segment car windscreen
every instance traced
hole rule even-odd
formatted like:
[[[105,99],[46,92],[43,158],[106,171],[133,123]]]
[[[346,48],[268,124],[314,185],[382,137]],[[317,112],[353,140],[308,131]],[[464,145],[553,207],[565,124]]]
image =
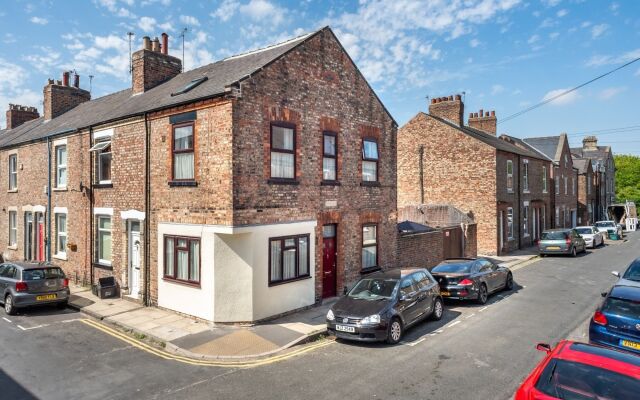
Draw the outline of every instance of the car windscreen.
[[[593,232],[592,228],[575,228],[578,233],[578,234],[583,235],[588,235],[593,234]]]
[[[64,278],[64,272],[59,268],[44,268],[40,269],[32,269],[24,270],[22,274],[22,279],[25,281],[33,281],[46,279],[59,278]]]
[[[640,303],[632,301],[627,299],[623,299],[614,297],[609,297],[605,302],[602,308],[603,312],[619,315],[631,318],[636,319],[640,318]]]
[[[398,279],[380,278],[364,278],[357,283],[349,293],[347,297],[358,299],[372,300],[383,299],[389,299],[393,296],[394,290],[398,283]]]
[[[543,232],[542,235],[541,239],[544,240],[563,240],[567,238],[568,236],[566,232],[562,231],[546,231],[548,232]]]
[[[450,263],[439,265],[433,268],[432,272],[439,273],[470,273],[474,262],[466,262],[464,263]]]
[[[640,281],[640,260],[633,262],[624,273],[623,278],[626,279],[636,281]]]
[[[615,227],[615,224],[612,222],[596,222],[596,227],[602,228],[605,227]]]
[[[628,399],[635,398],[640,391],[640,381],[626,375],[590,365],[566,360],[553,359],[545,368],[536,384],[536,389],[553,398],[568,399]]]

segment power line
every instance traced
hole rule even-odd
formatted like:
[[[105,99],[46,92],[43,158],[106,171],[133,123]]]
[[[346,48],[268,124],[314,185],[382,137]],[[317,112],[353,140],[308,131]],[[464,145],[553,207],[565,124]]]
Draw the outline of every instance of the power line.
[[[631,125],[631,126],[612,128],[606,128],[595,130],[578,132],[570,133],[566,136],[575,136],[584,135],[588,134],[595,133],[601,134],[609,132],[615,133],[640,130],[640,125]]]
[[[510,115],[497,122],[499,123],[503,123],[515,118],[528,112],[540,107],[577,90],[587,85],[605,77],[636,62],[640,60],[640,56],[614,69],[609,71],[573,88],[567,90],[546,100],[543,101],[525,109]]]

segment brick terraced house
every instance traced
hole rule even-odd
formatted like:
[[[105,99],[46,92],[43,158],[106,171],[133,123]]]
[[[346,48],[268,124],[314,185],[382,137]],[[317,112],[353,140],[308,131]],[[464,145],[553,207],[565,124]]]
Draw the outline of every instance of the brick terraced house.
[[[231,57],[181,74],[181,60],[168,54],[168,37],[163,34],[162,41],[143,38],[143,48],[133,54],[132,88],[91,100],[89,93],[79,87],[79,77],[70,85],[68,73],[58,82],[50,81],[44,90],[44,117],[39,117],[30,107],[10,106],[9,129],[0,132],[0,151],[3,215],[0,224],[5,259],[54,260],[71,276],[95,284],[98,277],[115,276],[124,296],[207,320],[224,322],[255,321],[312,305],[324,297],[334,296],[366,271],[396,266],[396,124],[329,27],[270,47]]]
[[[587,159],[591,160],[593,172],[596,180],[597,192],[595,199],[596,203],[594,207],[595,220],[609,220],[608,207],[614,203],[616,199],[615,194],[615,166],[613,154],[610,146],[598,146],[596,136],[586,136],[583,140],[583,146],[580,148],[571,148],[571,152],[575,159]]]
[[[553,227],[564,228],[575,227],[578,223],[577,215],[578,215],[577,203],[578,191],[578,170],[574,168],[572,156],[566,134],[564,132],[558,136],[526,138],[522,141],[538,152],[544,155],[553,162],[553,167],[551,173],[552,180],[554,181],[554,195],[552,199],[552,210],[554,210]]]
[[[597,210],[596,202],[597,194],[597,177],[592,168],[592,163],[590,159],[580,159],[574,157],[573,162],[574,166],[578,171],[578,191],[577,204],[578,214],[577,221],[578,225],[593,225],[596,221],[594,213],[594,210]]]
[[[494,112],[471,113],[466,127],[463,120],[464,106],[460,95],[432,99],[428,114],[420,112],[398,131],[398,207],[425,204],[448,204],[464,212],[477,223],[477,240],[478,252],[484,254],[501,254],[532,245],[546,227],[550,227],[550,195],[551,191],[550,162],[538,153],[496,137],[497,119]]]

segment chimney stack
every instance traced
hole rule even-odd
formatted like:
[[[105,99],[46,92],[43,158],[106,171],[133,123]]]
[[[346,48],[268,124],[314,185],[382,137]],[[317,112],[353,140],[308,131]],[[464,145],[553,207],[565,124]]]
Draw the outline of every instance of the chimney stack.
[[[429,114],[433,116],[441,118],[460,126],[463,124],[464,107],[464,103],[462,102],[461,95],[457,94],[454,96],[452,95],[447,97],[435,98],[431,100],[431,104],[429,106]]]
[[[37,109],[35,107],[31,107],[19,105],[9,104],[9,108],[6,112],[6,119],[7,129],[12,129],[17,127],[31,120],[39,118],[39,114]]]
[[[82,103],[90,100],[91,96],[89,92],[83,89],[79,88],[79,77],[76,73],[74,77],[74,86],[69,86],[69,72],[63,72],[63,81],[54,82],[51,78],[43,89],[44,105],[44,116],[45,120],[50,120],[59,116],[74,108]]]
[[[468,122],[468,126],[475,129],[481,130],[490,134],[497,135],[497,118],[494,110],[485,112],[481,108],[478,113],[470,113]]]
[[[132,54],[132,88],[134,94],[140,94],[155,87],[180,74],[182,69],[182,64],[181,59],[168,55],[168,35],[162,34],[162,47],[157,37],[151,42],[150,38],[146,36],[143,39],[143,47]]]
[[[598,150],[597,140],[597,136],[587,136],[583,138],[583,150],[588,151],[593,151]]]

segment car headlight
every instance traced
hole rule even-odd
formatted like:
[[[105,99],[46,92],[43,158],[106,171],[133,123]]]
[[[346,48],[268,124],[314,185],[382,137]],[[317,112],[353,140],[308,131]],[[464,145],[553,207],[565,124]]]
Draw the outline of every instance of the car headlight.
[[[380,315],[376,314],[374,315],[368,316],[361,320],[361,324],[379,324],[380,322]]]
[[[327,314],[326,319],[327,317],[327,320],[331,321],[335,320],[335,317],[333,311],[330,309]]]

